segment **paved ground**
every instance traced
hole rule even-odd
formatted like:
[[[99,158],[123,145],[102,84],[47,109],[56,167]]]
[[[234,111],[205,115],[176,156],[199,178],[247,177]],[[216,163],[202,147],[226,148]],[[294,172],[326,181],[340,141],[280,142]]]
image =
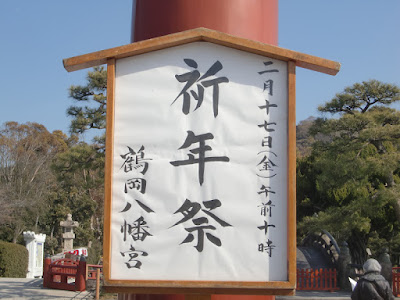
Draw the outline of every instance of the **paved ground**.
[[[328,292],[308,291],[296,291],[296,296],[276,296],[276,300],[308,300],[306,299],[313,300],[350,300],[351,298],[351,293],[349,292],[337,291],[339,292]],[[396,300],[400,300],[400,297],[395,297]]]
[[[49,289],[43,288],[43,279],[12,278],[0,278],[0,299],[31,299],[44,300],[55,299],[59,300],[63,299],[93,299],[94,295],[89,292],[76,292],[53,289]]]
[[[88,300],[94,299],[94,294],[90,292],[75,292],[53,289],[47,289],[43,288],[43,279],[9,278],[0,278],[0,299],[23,299],[46,300],[54,299],[58,300],[77,299],[83,299]],[[305,291],[297,291],[295,296],[276,296],[276,300],[350,300],[350,292],[327,292]],[[395,299],[400,300],[400,298],[396,298]]]
[[[336,292],[328,292],[308,291],[296,291],[296,296],[276,296],[276,300],[304,300],[308,299],[313,300],[317,300],[321,299],[326,300],[347,300],[351,299],[351,293],[349,292],[344,292],[340,291]]]

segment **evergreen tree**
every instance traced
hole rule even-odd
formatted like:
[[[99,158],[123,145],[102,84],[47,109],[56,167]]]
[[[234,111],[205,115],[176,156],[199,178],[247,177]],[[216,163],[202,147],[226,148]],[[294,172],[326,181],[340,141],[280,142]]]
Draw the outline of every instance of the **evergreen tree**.
[[[57,156],[52,165],[53,169],[57,175],[58,187],[54,192],[55,202],[54,219],[65,219],[67,213],[71,213],[74,219],[80,224],[76,231],[76,245],[87,246],[89,242],[101,239],[102,235],[102,226],[104,191],[104,155],[100,152],[92,145],[81,142],[69,148],[69,150]],[[61,230],[58,226],[59,221],[53,224],[60,234]],[[65,213],[60,217],[59,212]]]
[[[319,107],[321,111],[341,114],[339,118],[321,118],[316,120],[310,130],[316,139],[312,146],[312,153],[307,157],[299,158],[297,171],[298,181],[297,200],[300,235],[323,229],[330,231],[340,240],[347,240],[355,263],[362,263],[366,257],[365,247],[370,247],[377,253],[377,247],[387,246],[393,251],[400,251],[400,205],[399,201],[400,197],[400,112],[386,106],[400,99],[400,91],[398,87],[373,80],[347,88],[324,106]]]
[[[106,121],[106,99],[107,77],[107,71],[101,66],[93,68],[93,71],[89,71],[87,77],[87,84],[83,86],[70,86],[69,93],[70,97],[76,101],[79,105],[73,105],[68,108],[67,113],[72,119],[70,127],[71,133],[76,134],[81,134],[93,129],[97,129],[101,130],[101,134],[104,134],[103,129],[105,129]],[[105,141],[103,137],[100,141]]]
[[[59,237],[61,233],[58,219],[63,215],[62,219],[65,219],[66,213],[71,213],[80,224],[76,231],[75,245],[86,246],[91,243],[100,244],[102,239],[104,190],[104,163],[106,112],[107,71],[101,65],[88,72],[86,85],[70,86],[69,95],[77,104],[68,108],[67,114],[72,117],[70,128],[71,133],[78,139],[80,135],[90,131],[99,131],[92,144],[77,141],[65,152],[57,156],[53,163],[52,167],[57,177],[58,187],[54,191],[55,207],[52,225],[52,232],[56,232],[55,237]],[[91,262],[97,263],[97,259]]]

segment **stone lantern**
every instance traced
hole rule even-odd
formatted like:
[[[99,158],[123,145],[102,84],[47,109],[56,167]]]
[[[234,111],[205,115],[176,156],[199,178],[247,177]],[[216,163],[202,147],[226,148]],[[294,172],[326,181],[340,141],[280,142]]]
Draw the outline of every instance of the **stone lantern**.
[[[77,221],[73,221],[72,219],[72,215],[68,213],[66,221],[60,221],[60,226],[64,228],[63,239],[63,252],[65,252],[73,250],[73,241],[75,237],[75,235],[73,231],[73,228],[79,227],[79,223]]]

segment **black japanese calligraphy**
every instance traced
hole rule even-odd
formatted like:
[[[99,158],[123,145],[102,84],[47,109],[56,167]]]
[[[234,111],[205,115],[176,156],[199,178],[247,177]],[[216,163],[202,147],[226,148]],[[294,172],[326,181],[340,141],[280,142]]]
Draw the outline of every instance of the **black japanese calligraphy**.
[[[258,127],[263,128],[264,128],[266,132],[273,132],[276,130],[273,128],[271,128],[267,126],[273,125],[277,125],[276,122],[271,122],[269,123],[266,121],[265,120],[263,124],[259,124]]]
[[[258,74],[270,73],[279,72],[279,70],[277,69],[268,69],[270,70],[266,70],[258,72]],[[271,61],[266,61],[268,62],[264,62],[264,65],[267,67],[273,64],[273,62]]]
[[[260,230],[264,230],[265,235],[267,235],[268,231],[268,228],[271,227],[275,227],[275,225],[269,225],[267,221],[264,221],[264,225],[260,226],[258,226],[259,231]]]
[[[126,241],[127,237],[127,236],[131,236],[134,241],[139,241],[137,240],[143,241],[149,236],[153,236],[147,230],[149,226],[147,224],[143,217],[139,217],[133,224],[128,224],[125,220],[123,225],[121,225],[121,233],[123,233],[123,241]]]
[[[268,212],[269,213],[269,217],[272,217],[272,207],[276,206],[274,205],[273,205],[271,200],[266,203],[263,202],[262,205],[257,206],[260,207],[260,214],[263,216],[267,216]]]
[[[276,176],[275,169],[276,166],[277,168],[277,164],[275,163],[275,159],[277,156],[274,152],[270,151],[263,151],[258,154],[266,153],[263,156],[263,157],[259,163],[256,165],[260,168],[258,168],[257,176],[265,178],[271,178],[275,176]]]
[[[187,136],[185,141],[179,149],[185,149],[198,142],[200,147],[189,150],[192,154],[188,154],[188,160],[173,161],[169,163],[176,167],[181,166],[195,164],[199,164],[198,172],[199,182],[201,186],[204,182],[204,178],[205,162],[229,162],[229,158],[225,156],[213,157],[206,157],[206,152],[212,150],[211,146],[206,145],[205,141],[215,138],[212,133],[208,133],[204,134],[196,135],[191,131],[187,131]],[[198,155],[198,158],[195,158],[194,155]]]
[[[179,221],[172,226],[175,226],[191,219],[201,210],[205,213],[211,217],[216,221],[223,227],[232,226],[226,222],[217,217],[215,214],[211,213],[211,210],[213,210],[221,206],[221,204],[220,200],[216,199],[211,200],[207,201],[203,201],[203,205],[207,210],[201,208],[201,204],[197,203],[198,202],[193,202],[188,199],[186,199],[182,206],[173,214],[181,213],[184,217]]]
[[[269,253],[269,257],[272,257],[272,249],[276,247],[270,239],[268,239],[266,243],[262,243],[258,245],[258,249],[260,252],[264,252],[265,251],[268,255]]]
[[[125,154],[120,156],[125,160],[121,167],[121,169],[123,168],[125,173],[135,170],[144,175],[147,172],[148,168],[148,164],[147,160],[151,160],[152,159],[144,158],[145,154],[144,152],[145,148],[142,145],[138,152],[134,151],[131,147],[127,146],[127,147],[129,151]]]
[[[204,247],[204,236],[206,236],[209,241],[215,245],[219,247],[223,244],[220,239],[208,231],[214,231],[218,228],[212,225],[208,225],[209,221],[207,217],[198,217],[194,218],[200,210],[209,216],[220,225],[223,227],[233,226],[221,219],[210,211],[222,206],[220,200],[216,199],[211,200],[207,201],[203,201],[203,204],[206,209],[202,209],[201,204],[196,202],[193,202],[188,199],[186,199],[182,206],[173,214],[181,213],[183,216],[183,218],[172,226],[173,227],[191,220],[195,226],[191,227],[185,227],[185,229],[188,233],[187,237],[183,240],[181,244],[193,242],[195,238],[193,232],[197,232],[197,243],[195,247],[198,252],[202,252]]]
[[[225,77],[221,77],[213,79],[208,79],[208,78],[217,74],[223,67],[220,61],[216,61],[206,72],[202,77],[200,73],[197,69],[198,67],[197,62],[192,59],[184,59],[184,62],[190,67],[194,69],[193,71],[175,76],[178,81],[182,83],[186,82],[186,83],[182,90],[175,99],[172,104],[176,102],[179,97],[183,96],[183,101],[182,112],[186,115],[190,113],[190,108],[191,96],[193,96],[194,100],[198,102],[194,110],[197,110],[202,104],[204,97],[204,88],[213,86],[213,113],[216,118],[218,114],[219,96],[219,84],[224,83],[228,83],[229,79]],[[190,88],[196,83],[197,92]]]
[[[262,204],[258,206],[260,209],[260,215],[264,217],[264,225],[256,227],[263,232],[266,238],[270,228],[275,228],[275,225],[270,223],[270,218],[272,218],[272,207],[274,207],[270,198],[271,194],[276,194],[273,187],[273,181],[269,179],[276,177],[278,168],[277,159],[277,154],[271,150],[273,149],[273,137],[278,126],[277,122],[272,121],[269,119],[264,119],[263,123],[257,125],[259,128],[264,130],[268,134],[261,139],[261,147],[271,149],[260,151],[257,155],[260,157],[259,162],[256,167],[256,174],[258,177],[268,179],[268,186],[262,183],[258,193],[259,195],[266,199]],[[274,94],[274,86],[273,73],[279,73],[278,69],[272,67],[273,63],[272,61],[264,61],[265,70],[258,72],[259,75],[268,76],[263,83],[263,91],[265,104],[261,105],[258,105],[258,108],[265,111],[266,115],[270,116],[274,112],[278,109],[278,104],[274,103],[271,99]],[[267,252],[271,258],[272,254],[272,250],[275,246],[269,238],[265,244],[262,243],[258,245],[258,250],[262,252]],[[270,76],[273,78],[268,78]]]
[[[279,106],[276,104],[270,104],[270,101],[266,100],[265,101],[266,104],[258,107],[261,109],[266,109],[266,113],[268,116],[269,112],[269,109],[272,108],[276,108]]]
[[[135,200],[140,207],[148,213],[154,213],[154,212],[149,206],[145,205],[142,201],[135,199]],[[129,211],[132,206],[132,204],[128,202],[127,203],[125,207],[121,212],[121,213],[124,212]]]
[[[271,193],[275,194],[275,191],[272,191],[270,187],[263,185],[260,188],[260,192],[259,190],[258,194],[265,194],[266,197],[268,197],[268,194]]]
[[[148,256],[148,253],[144,251],[138,250],[137,250],[131,245],[129,250],[124,252],[120,252],[120,253],[124,258],[127,254],[129,259],[126,263],[125,263],[128,269],[135,268],[140,269],[142,265],[142,262],[136,258],[140,257],[138,256]]]
[[[128,193],[128,189],[132,190],[136,190],[143,194],[145,193],[146,189],[146,180],[142,178],[131,178],[130,180],[129,178],[125,184],[124,192],[127,193]]]
[[[270,96],[271,95],[272,97],[273,93],[273,80],[270,79],[264,82],[264,93],[267,89]]]
[[[266,136],[268,137],[264,137],[261,143],[261,146],[264,147],[272,148],[272,137],[270,136]]]

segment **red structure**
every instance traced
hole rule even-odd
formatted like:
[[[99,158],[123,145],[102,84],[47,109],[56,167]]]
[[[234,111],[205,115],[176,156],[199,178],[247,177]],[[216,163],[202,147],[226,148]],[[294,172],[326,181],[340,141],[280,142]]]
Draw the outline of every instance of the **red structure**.
[[[70,259],[61,259],[51,262],[50,257],[46,257],[44,262],[43,281],[43,287],[47,288],[67,290],[74,291],[82,291],[86,290],[86,261],[84,260],[77,261]],[[70,283],[68,283],[68,279],[75,279]]]
[[[104,266],[100,265],[87,264],[86,275],[86,280],[96,280],[97,278],[97,270],[99,270],[101,274],[102,272],[103,267]]]
[[[277,45],[278,41],[278,0],[195,0],[191,1],[185,0],[133,0],[134,5],[132,15],[132,30],[131,41],[134,42],[183,31],[200,27],[203,27],[268,44]],[[185,295],[147,295],[119,294],[119,300],[185,300]],[[212,295],[212,300],[274,300],[275,296],[243,296],[221,295]]]
[[[136,6],[133,7],[132,30],[131,41],[134,42],[200,27],[203,27],[268,44],[277,45],[278,41],[278,0],[197,0],[193,1],[181,0],[136,0]]]
[[[328,291],[332,292],[340,289],[337,285],[337,273],[336,269],[321,269],[317,270],[311,269],[297,269],[297,290],[301,290],[324,291]]]
[[[396,267],[392,268],[392,288],[393,294],[397,297],[399,297],[400,295],[400,267]]]

